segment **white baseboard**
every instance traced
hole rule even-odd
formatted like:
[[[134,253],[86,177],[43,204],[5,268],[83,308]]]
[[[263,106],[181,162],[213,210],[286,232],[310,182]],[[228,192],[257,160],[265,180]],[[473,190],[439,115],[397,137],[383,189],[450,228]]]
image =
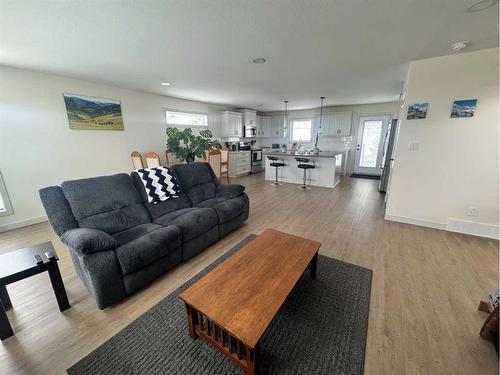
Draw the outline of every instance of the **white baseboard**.
[[[446,230],[446,225],[447,224],[428,221],[412,218],[400,216],[398,216],[386,214],[385,216],[385,220],[394,221],[409,224],[427,227],[433,228],[435,229]]]
[[[421,226],[465,234],[488,238],[495,239],[500,239],[500,226],[495,225],[449,218],[447,224],[429,221],[406,217],[385,214],[385,218],[386,220]]]
[[[48,216],[45,215],[41,216],[16,222],[3,225],[0,225],[0,233],[8,231],[22,227],[31,225],[46,221],[49,219],[46,217]]]
[[[449,218],[446,230],[456,232],[478,236],[483,237],[494,239],[500,239],[500,228],[498,225],[486,224],[488,223],[473,222],[459,219]]]

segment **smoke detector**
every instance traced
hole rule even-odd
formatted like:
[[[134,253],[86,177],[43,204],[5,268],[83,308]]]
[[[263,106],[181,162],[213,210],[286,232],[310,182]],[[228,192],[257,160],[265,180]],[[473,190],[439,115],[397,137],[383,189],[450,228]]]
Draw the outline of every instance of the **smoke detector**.
[[[469,44],[469,42],[467,41],[459,41],[457,42],[456,42],[451,45],[451,49],[456,52],[465,49]]]

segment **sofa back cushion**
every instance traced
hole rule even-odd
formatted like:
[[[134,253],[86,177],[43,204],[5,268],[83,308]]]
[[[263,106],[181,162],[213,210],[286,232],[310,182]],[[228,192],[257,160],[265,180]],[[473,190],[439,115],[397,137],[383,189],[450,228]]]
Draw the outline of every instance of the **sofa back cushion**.
[[[177,172],[178,180],[182,189],[187,195],[193,205],[197,205],[199,202],[216,197],[216,189],[218,184],[217,179],[209,163],[197,162],[195,163],[179,164],[174,166],[173,169]]]
[[[191,203],[181,187],[181,191],[178,195],[178,198],[171,198],[165,201],[154,203],[148,203],[148,197],[144,185],[140,176],[137,172],[132,172],[131,177],[132,181],[141,200],[151,216],[153,220],[168,213],[182,209],[191,207]],[[178,180],[178,176],[174,170],[171,171]]]
[[[60,236],[65,232],[72,229],[78,228],[78,224],[66,199],[62,190],[59,186],[49,186],[39,190],[39,195],[50,223],[57,235]]]
[[[130,178],[131,177],[123,173],[110,176],[97,177],[63,182],[61,188],[78,223],[79,227],[99,229],[109,234],[113,234],[141,224],[151,222],[151,218],[148,212],[142,204],[141,200]]]

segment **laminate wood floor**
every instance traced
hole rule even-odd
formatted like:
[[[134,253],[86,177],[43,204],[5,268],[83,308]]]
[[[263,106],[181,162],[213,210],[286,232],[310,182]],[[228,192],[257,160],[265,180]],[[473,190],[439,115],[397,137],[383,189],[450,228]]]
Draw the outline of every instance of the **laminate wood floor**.
[[[498,374],[498,361],[492,344],[481,339],[478,334],[485,316],[477,310],[478,301],[498,287],[498,241],[387,221],[383,220],[383,195],[376,190],[378,181],[346,178],[334,189],[318,188],[305,192],[297,191],[296,185],[270,186],[261,173],[232,181],[245,184],[250,198],[250,216],[245,225],[189,261],[168,272],[149,286],[117,305],[101,312],[78,279],[68,254],[47,222],[0,234],[0,253],[51,240],[60,256],[60,267],[72,308],[60,314],[47,274],[41,274],[8,286],[14,308],[8,314],[16,335],[0,343],[0,374],[63,374],[67,368],[119,331],[249,234],[258,234],[267,228],[273,228],[321,242],[320,253],[374,270],[365,369],[365,374]]]

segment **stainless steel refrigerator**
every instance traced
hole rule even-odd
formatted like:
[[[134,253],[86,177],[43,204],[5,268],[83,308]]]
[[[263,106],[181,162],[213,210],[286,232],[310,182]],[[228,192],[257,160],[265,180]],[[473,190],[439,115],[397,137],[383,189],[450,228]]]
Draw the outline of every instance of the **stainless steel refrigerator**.
[[[382,163],[380,166],[382,170],[381,177],[379,183],[379,191],[386,192],[388,183],[391,166],[391,164],[394,159],[394,155],[395,141],[397,131],[398,119],[392,119],[388,126],[387,131],[384,138],[384,143]]]

